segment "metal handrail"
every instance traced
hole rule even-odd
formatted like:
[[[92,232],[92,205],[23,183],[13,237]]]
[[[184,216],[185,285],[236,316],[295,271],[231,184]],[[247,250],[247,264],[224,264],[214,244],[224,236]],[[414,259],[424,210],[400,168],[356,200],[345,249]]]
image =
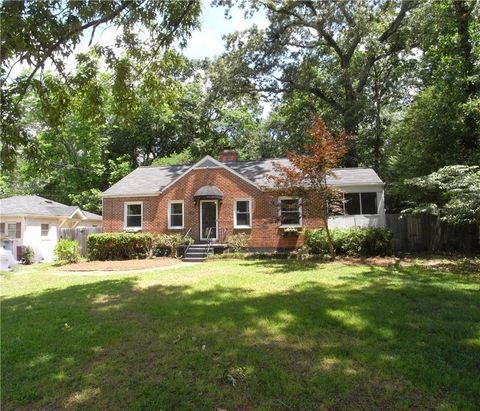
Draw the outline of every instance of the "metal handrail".
[[[184,241],[184,243],[186,246],[184,250],[184,255],[186,254],[191,245],[192,244],[185,244],[185,240],[190,234],[192,230],[191,226],[190,228],[188,228],[187,232],[183,235]]]
[[[207,252],[206,250],[207,257],[212,243],[212,239],[211,237],[213,229],[217,227],[208,227],[207,232],[206,241],[207,239]]]

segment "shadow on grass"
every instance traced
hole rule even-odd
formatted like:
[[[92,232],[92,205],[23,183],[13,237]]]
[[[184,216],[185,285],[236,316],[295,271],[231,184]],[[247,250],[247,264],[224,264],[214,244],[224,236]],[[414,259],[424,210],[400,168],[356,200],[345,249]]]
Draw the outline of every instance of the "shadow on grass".
[[[321,264],[325,262],[320,260],[316,261],[309,261],[289,260],[275,259],[263,260],[259,259],[257,260],[245,260],[242,264],[249,267],[253,266],[258,267],[262,269],[270,269],[270,272],[264,272],[267,274],[290,273],[294,271],[299,271],[303,272],[317,270],[325,268],[326,266]]]
[[[358,275],[345,278],[346,283],[328,287],[312,280],[281,293],[261,295],[244,289],[222,286],[201,290],[185,286],[157,286],[139,290],[134,279],[105,281],[4,300],[2,308],[2,409],[27,408],[168,409],[305,409],[332,408],[336,409],[461,408],[478,408],[480,357],[479,337],[480,305],[478,292],[432,281],[417,281],[406,273],[372,267]],[[261,265],[283,271],[285,264],[267,261]],[[406,281],[397,283],[403,275]]]

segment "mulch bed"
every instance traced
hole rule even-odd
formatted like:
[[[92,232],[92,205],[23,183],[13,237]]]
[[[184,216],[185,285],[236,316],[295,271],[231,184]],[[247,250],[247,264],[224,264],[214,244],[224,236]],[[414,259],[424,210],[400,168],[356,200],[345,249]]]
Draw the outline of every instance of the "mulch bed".
[[[66,265],[59,267],[59,270],[66,271],[125,271],[151,269],[179,264],[181,260],[172,258],[162,257],[157,258],[114,261],[89,261]]]

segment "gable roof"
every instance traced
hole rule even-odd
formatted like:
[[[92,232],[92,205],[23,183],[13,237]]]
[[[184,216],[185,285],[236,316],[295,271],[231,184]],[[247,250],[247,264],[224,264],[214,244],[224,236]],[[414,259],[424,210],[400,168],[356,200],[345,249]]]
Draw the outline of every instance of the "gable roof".
[[[261,189],[256,183],[236,171],[231,167],[230,168],[228,163],[223,163],[215,159],[208,155],[207,155],[196,163],[188,168],[185,172],[165,186],[161,191],[164,191],[183,177],[192,170],[204,168],[220,168],[224,169],[228,171],[250,184],[254,186],[258,189]]]
[[[194,165],[172,166],[146,166],[138,168],[102,193],[105,197],[114,196],[150,196],[159,194],[181,178],[188,172],[196,168],[206,168],[221,167],[230,171],[258,188],[271,188],[274,184],[267,176],[276,174],[274,162],[285,166],[290,166],[291,162],[287,158],[250,161],[220,162],[207,155]],[[340,168],[333,170],[333,175],[326,178],[328,183],[339,187],[344,186],[367,185],[383,185],[382,181],[372,168]]]
[[[88,211],[82,210],[81,211],[85,216],[87,220],[102,220],[102,216]]]
[[[2,199],[0,199],[0,215],[9,216],[29,215],[55,217],[65,217],[70,218],[77,212],[86,219],[93,220],[100,220],[103,218],[96,214],[84,211],[83,211],[77,206],[70,206],[50,200],[34,195],[26,195],[22,196],[14,196]]]

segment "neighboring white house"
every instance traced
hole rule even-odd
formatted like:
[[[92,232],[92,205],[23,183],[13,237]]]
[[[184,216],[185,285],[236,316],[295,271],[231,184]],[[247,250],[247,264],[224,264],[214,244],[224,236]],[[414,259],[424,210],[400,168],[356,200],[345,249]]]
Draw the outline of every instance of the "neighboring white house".
[[[343,192],[344,199],[343,204],[343,214],[330,217],[328,221],[329,228],[373,227],[385,227],[384,183],[372,168],[344,168],[333,170],[333,175],[327,178],[327,183],[335,186]]]
[[[34,261],[50,262],[54,259],[53,250],[58,241],[61,228],[102,227],[102,217],[98,215],[82,210],[76,206],[69,206],[34,195],[25,196],[16,196],[0,199],[0,245],[6,249],[12,251],[14,257],[20,262],[23,247],[30,246],[34,251]]]

